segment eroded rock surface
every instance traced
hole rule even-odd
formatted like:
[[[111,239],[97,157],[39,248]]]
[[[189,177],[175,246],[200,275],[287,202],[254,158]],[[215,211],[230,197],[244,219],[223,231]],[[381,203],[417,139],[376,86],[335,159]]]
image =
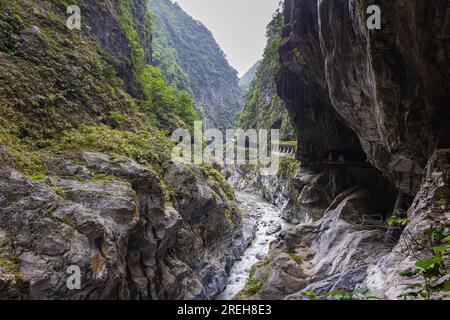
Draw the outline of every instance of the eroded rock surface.
[[[84,152],[69,161],[66,156],[49,159],[48,167],[54,172],[45,181],[35,182],[11,169],[3,169],[0,174],[0,291],[1,298],[62,299],[126,298],[157,299],[205,299],[212,298],[224,289],[226,278],[232,264],[246,245],[245,241],[237,241],[242,235],[239,225],[241,219],[233,198],[225,194],[220,185],[198,168],[169,164],[166,181],[177,187],[171,198],[158,176],[150,170],[125,157],[113,158],[100,153]],[[68,290],[66,270],[71,264],[80,267],[82,274],[81,290]]]
[[[450,32],[448,3],[444,0],[430,2],[416,1],[382,1],[342,0],[336,1],[288,0],[284,11],[286,23],[280,53],[284,68],[278,80],[279,92],[288,105],[292,117],[299,131],[299,156],[301,160],[314,161],[323,156],[323,150],[352,148],[359,149],[361,145],[371,163],[389,177],[396,186],[405,192],[413,195],[418,191],[423,170],[438,143],[443,149],[450,140],[446,128],[450,117],[448,105],[448,80],[449,76],[448,43],[444,40]],[[367,7],[372,4],[380,6],[382,14],[382,29],[370,31],[366,27]],[[357,134],[360,144],[356,142],[350,130]]]
[[[418,246],[405,243],[405,239],[413,237],[421,242],[424,231],[431,226],[449,226],[449,206],[435,206],[439,199],[449,199],[449,107],[449,79],[448,40],[450,12],[447,1],[426,2],[422,1],[304,0],[287,0],[284,7],[285,27],[279,52],[283,67],[277,81],[279,94],[285,102],[299,137],[297,157],[302,165],[288,174],[289,184],[281,177],[264,179],[256,174],[238,171],[230,181],[238,187],[256,190],[262,194],[275,195],[274,203],[290,204],[290,210],[285,210],[286,218],[301,224],[282,233],[282,238],[271,244],[270,263],[255,265],[252,273],[260,287],[250,298],[303,299],[309,290],[322,298],[335,289],[351,291],[365,287],[380,298],[397,299],[409,282],[398,275],[427,254]],[[382,30],[368,31],[366,9],[371,4],[379,5],[382,13]],[[385,221],[389,216],[404,211],[411,221],[404,231],[394,234]],[[335,153],[344,155],[342,163],[326,164],[326,157]]]

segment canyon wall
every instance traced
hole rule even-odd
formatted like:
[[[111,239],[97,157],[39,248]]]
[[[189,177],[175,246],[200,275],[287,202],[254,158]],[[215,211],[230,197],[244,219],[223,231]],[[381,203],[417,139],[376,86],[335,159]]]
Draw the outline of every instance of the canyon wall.
[[[448,128],[450,121],[449,106],[449,30],[450,9],[447,1],[286,0],[284,7],[285,26],[279,50],[282,68],[277,78],[278,92],[286,104],[298,136],[297,158],[301,165],[288,175],[291,191],[282,193],[286,202],[295,203],[294,214],[286,217],[300,224],[282,233],[277,241],[273,243],[265,263],[254,266],[251,282],[259,284],[259,289],[248,298],[259,299],[306,299],[311,292],[322,298],[334,290],[342,289],[351,292],[365,287],[378,298],[397,299],[413,281],[401,277],[399,273],[414,265],[415,260],[427,258],[427,252],[420,244],[424,239],[424,233],[430,226],[445,227],[450,225],[449,197],[450,139]],[[366,23],[368,6],[374,4],[381,8],[381,30],[368,30]],[[406,227],[393,232],[386,222],[390,215],[404,215],[410,220]],[[249,181],[255,181],[258,189],[266,189],[264,181],[250,173]],[[342,161],[331,161],[335,154],[342,154]],[[249,186],[235,178],[242,187]],[[284,186],[287,182],[283,178],[279,185]]]
[[[170,0],[149,0],[149,6],[153,12],[155,36],[154,65],[161,68],[167,81],[182,90],[186,90],[192,93],[195,99],[198,112],[203,116],[203,120],[207,128],[216,128],[222,130],[233,128],[236,115],[242,109],[242,92],[238,82],[237,71],[230,66],[224,53],[214,38],[213,34],[200,22],[188,15],[179,5]]]
[[[299,131],[306,131],[300,142],[299,157],[314,161],[317,154],[320,158],[324,149],[341,149],[362,147],[370,163],[388,176],[397,187],[406,193],[414,195],[419,187],[423,170],[436,147],[445,148],[449,140],[447,126],[449,117],[448,98],[448,80],[449,75],[448,42],[449,21],[447,1],[422,2],[418,1],[287,1],[285,7],[286,26],[280,52],[284,69],[278,80],[280,94],[287,103]],[[382,26],[380,30],[367,30],[367,7],[372,4],[380,5],[382,13]],[[321,130],[321,135],[311,134]],[[315,125],[315,131],[307,127]]]
[[[267,44],[264,51],[263,58],[257,65],[253,79],[249,83],[244,94],[244,105],[237,119],[237,127],[241,128],[245,130],[250,129],[268,129],[280,129],[280,140],[289,141],[296,140],[296,136],[289,117],[284,103],[277,94],[277,86],[275,80],[275,76],[279,71],[281,67],[278,51],[278,47],[281,40],[281,33],[284,23],[282,12],[278,11],[274,15],[272,20],[268,25],[266,29]]]
[[[247,242],[241,231],[241,214],[236,205],[233,193],[215,167],[174,164],[170,159],[171,140],[167,132],[179,127],[188,128],[193,104],[188,95],[166,85],[159,70],[150,65],[152,53],[151,15],[144,0],[81,1],[82,30],[70,30],[66,26],[66,6],[60,1],[21,1],[0,2],[0,178],[0,299],[210,299],[224,289],[228,273],[234,260],[239,257]],[[77,267],[80,272],[80,287],[75,289],[66,283]]]

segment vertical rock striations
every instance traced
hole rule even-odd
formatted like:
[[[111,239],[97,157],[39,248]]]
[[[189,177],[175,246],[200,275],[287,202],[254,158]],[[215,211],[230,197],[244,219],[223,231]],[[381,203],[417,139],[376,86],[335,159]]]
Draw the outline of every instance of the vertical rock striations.
[[[283,234],[279,241],[272,244],[269,265],[255,267],[254,273],[263,285],[253,298],[305,298],[308,290],[322,296],[336,289],[351,291],[367,286],[378,297],[395,299],[404,291],[406,282],[398,274],[428,254],[419,246],[407,245],[408,236],[421,241],[425,230],[430,226],[450,226],[449,197],[449,107],[449,75],[448,42],[450,11],[447,1],[439,1],[286,0],[284,11],[286,24],[280,48],[280,54],[283,67],[277,79],[279,94],[287,105],[298,135],[298,158],[303,164],[291,178],[299,196],[296,203],[308,203],[309,207],[298,207],[299,221],[314,217],[313,222],[301,224]],[[403,209],[411,221],[400,236],[392,235],[386,223],[386,217]],[[382,14],[381,30],[368,30],[366,9],[373,4],[380,6]]]
[[[246,244],[241,231],[241,217],[232,192],[216,168],[182,165],[170,162],[171,143],[167,130],[190,126],[192,103],[189,96],[167,85],[156,68],[150,65],[152,52],[151,18],[145,0],[113,0],[90,2],[80,1],[82,16],[82,30],[66,29],[66,6],[60,1],[23,1],[0,2],[0,147],[0,299],[211,299],[224,289],[228,272]],[[66,282],[70,265],[79,267],[81,272],[80,289],[70,290]]]
[[[422,171],[437,146],[439,135],[442,142],[449,139],[447,130],[450,113],[448,106],[449,86],[448,34],[450,30],[448,1],[442,0],[425,2],[419,1],[319,1],[319,28],[327,82],[329,93],[335,109],[342,117],[347,125],[356,132],[367,155],[370,162],[390,177],[393,182],[403,191],[412,195],[418,192]],[[366,27],[366,9],[371,4],[376,4],[382,9],[382,30],[369,31]]]
[[[322,160],[328,150],[349,149],[360,149],[356,135],[343,124],[338,113],[333,109],[326,82],[324,60],[320,45],[317,5],[316,1],[287,1],[284,9],[285,26],[283,30],[283,37],[280,47],[280,55],[283,68],[277,80],[279,96],[286,102],[290,115],[297,130],[298,140],[297,156],[304,164],[315,163]]]

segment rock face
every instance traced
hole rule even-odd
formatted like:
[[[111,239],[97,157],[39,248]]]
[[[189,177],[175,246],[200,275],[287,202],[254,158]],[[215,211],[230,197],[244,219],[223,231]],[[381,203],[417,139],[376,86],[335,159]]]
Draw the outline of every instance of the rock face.
[[[352,279],[347,273],[355,273],[355,269],[359,269],[373,262],[376,257],[388,252],[389,246],[380,241],[384,236],[382,220],[378,215],[378,209],[367,191],[355,188],[342,193],[337,199],[326,211],[324,217],[315,223],[309,224],[302,224],[285,232],[283,244],[271,250],[278,254],[272,255],[269,277],[255,298],[271,299],[283,297],[297,292],[304,288],[309,282],[321,289],[325,285],[336,286],[339,279],[345,277]],[[299,258],[297,262],[292,259],[293,254]],[[290,284],[286,287],[282,286],[286,281]],[[359,273],[364,275],[364,270],[359,270]],[[361,282],[365,276],[360,277]],[[318,281],[322,282],[319,287]],[[353,285],[359,283],[354,281]],[[353,291],[354,287],[348,289]],[[350,285],[347,280],[346,285]]]
[[[99,42],[102,48],[110,54],[109,61],[116,69],[119,75],[124,81],[124,89],[138,98],[142,98],[144,94],[133,78],[133,68],[131,59],[132,49],[130,45],[130,41],[126,33],[122,28],[121,21],[117,19],[118,13],[123,14],[124,7],[118,2],[113,0],[109,0],[104,3],[97,3],[80,6],[85,20],[89,24],[89,29]],[[135,28],[138,33],[140,44],[144,50],[144,63],[150,64],[152,60],[152,43],[151,20],[146,18],[147,10],[145,1],[139,0],[130,0],[128,4]]]
[[[366,9],[372,3],[365,1],[335,1],[293,0],[286,2],[284,39],[280,51],[284,69],[278,81],[280,94],[287,102],[302,137],[299,150],[299,157],[313,162],[324,148],[333,149],[359,148],[359,143],[355,141],[354,131],[370,162],[390,177],[391,181],[404,192],[414,195],[418,190],[423,169],[438,143],[444,148],[449,140],[446,124],[449,118],[449,111],[447,106],[449,69],[447,56],[448,44],[445,40],[449,31],[449,14],[446,0],[426,4],[421,1],[376,1],[382,12],[382,30],[369,31],[366,26]]]
[[[360,150],[356,135],[343,124],[338,113],[334,110],[330,99],[325,75],[324,56],[321,50],[319,35],[319,27],[317,19],[317,1],[286,1],[284,13],[285,25],[283,32],[283,39],[280,46],[280,55],[283,67],[282,71],[277,80],[279,94],[287,105],[290,116],[297,131],[298,140],[297,157],[304,164],[313,163],[322,160],[328,150],[349,149],[354,148]]]
[[[239,83],[239,85],[243,91],[247,90],[251,82],[254,78],[256,75],[257,70],[261,63],[261,60],[259,60],[240,78]]]
[[[293,194],[301,195],[293,208],[291,216],[286,215],[284,206],[283,211],[286,218],[294,222],[302,222],[296,226],[281,233],[280,238],[271,244],[271,249],[267,259],[271,262],[254,266],[254,279],[263,283],[260,289],[251,299],[307,299],[306,292],[311,291],[323,299],[329,293],[335,290],[346,290],[351,292],[357,289],[368,288],[371,295],[387,299],[397,299],[411,282],[401,277],[399,273],[413,266],[416,260],[428,256],[426,250],[409,244],[413,235],[420,242],[425,230],[431,226],[450,226],[450,212],[448,207],[444,208],[436,205],[437,199],[448,199],[450,194],[449,183],[450,166],[448,160],[450,149],[441,149],[436,151],[430,160],[419,192],[407,212],[411,221],[399,237],[388,236],[389,228],[385,221],[385,216],[393,206],[393,201],[377,197],[376,188],[383,188],[383,184],[390,185],[384,180],[375,181],[379,175],[375,168],[367,172],[348,172],[347,177],[362,177],[358,182],[351,180],[328,189],[331,180],[323,179],[332,177],[336,183],[343,173],[337,174],[333,171],[311,174],[311,168],[299,168],[290,175],[291,183],[298,193],[284,193],[284,201],[293,202]],[[237,186],[254,192],[265,190],[266,183],[259,184],[250,179],[251,174],[239,178],[235,173],[230,180],[239,179]],[[365,179],[374,182],[372,190],[362,188]],[[283,185],[287,181],[281,180],[278,185]],[[332,192],[339,192],[335,197]],[[280,189],[275,192],[281,193]]]
[[[114,159],[103,154],[85,152],[69,161],[67,156],[49,159],[48,167],[54,173],[43,182],[33,182],[16,171],[6,168],[1,171],[0,178],[0,295],[2,299],[22,298],[41,299],[93,299],[97,298],[144,299],[205,299],[212,298],[224,289],[226,278],[232,263],[246,244],[233,240],[243,236],[238,227],[240,217],[233,201],[210,179],[197,168],[188,168],[173,164],[169,166],[167,181],[176,181],[176,194],[170,203],[158,176],[144,167],[129,159],[121,157]],[[71,265],[79,266],[82,276],[80,290],[68,290],[66,270]]]
[[[268,25],[266,34],[267,38],[267,42],[263,57],[243,78],[244,82],[248,81],[244,95],[244,105],[237,119],[237,127],[245,130],[250,129],[262,130],[279,129],[280,140],[285,141],[289,141],[296,140],[295,130],[293,128],[285,105],[277,93],[277,85],[275,81],[275,76],[281,67],[278,50],[278,46],[281,40],[281,33],[283,26],[283,16],[281,12],[277,11]],[[254,73],[250,80],[253,71]]]
[[[448,106],[450,69],[448,58],[449,46],[447,41],[450,30],[448,1],[425,2],[421,1],[377,1],[382,13],[382,28],[378,31],[369,31],[364,26],[366,19],[365,11],[370,2],[360,1],[319,1],[319,12],[320,38],[324,54],[328,88],[335,108],[349,127],[357,133],[364,150],[373,164],[389,176],[394,183],[404,192],[414,194],[419,188],[422,171],[440,141],[447,144],[450,138],[446,131],[450,115]]]
[[[449,90],[448,42],[450,10],[446,1],[425,2],[420,1],[304,0],[286,0],[284,9],[285,25],[280,51],[283,68],[277,80],[279,94],[286,103],[299,138],[297,157],[304,165],[288,175],[292,182],[283,190],[296,189],[296,192],[282,192],[285,202],[295,203],[292,216],[301,224],[282,233],[281,239],[271,244],[270,263],[253,267],[256,280],[264,283],[252,299],[303,299],[309,290],[321,297],[336,289],[351,291],[366,287],[377,297],[395,299],[404,291],[407,281],[398,274],[428,255],[420,246],[407,244],[413,237],[421,242],[425,230],[431,226],[450,226],[448,205],[436,205],[442,198],[446,204],[449,198],[449,136],[447,127],[450,119],[448,104]],[[399,210],[404,211],[411,221],[400,234],[392,235],[385,219]],[[358,164],[347,160],[341,165],[328,165],[322,161],[327,152],[335,150],[357,156]],[[366,9],[371,3],[380,6],[382,15],[381,30],[368,30]],[[253,175],[248,181],[262,190],[267,183]]]
[[[420,239],[426,229],[430,226],[450,226],[450,210],[448,206],[443,207],[437,204],[440,199],[450,199],[450,149],[437,149],[428,161],[420,189],[407,213],[411,221],[404,230],[403,235],[412,235]],[[368,273],[363,285],[372,288],[373,292],[391,299],[395,299],[404,287],[405,279],[398,276],[400,272],[412,266],[417,259],[413,255],[421,257],[426,253],[421,248],[413,247],[413,251],[409,250],[406,240],[398,242],[388,255],[381,257],[376,263],[369,266]]]
[[[242,229],[240,212],[237,208],[234,195],[218,171],[213,168],[174,164],[170,160],[171,139],[167,131],[186,126],[191,116],[189,97],[166,84],[159,71],[150,65],[152,53],[151,17],[145,0],[110,0],[80,3],[82,18],[81,30],[71,30],[65,26],[67,5],[61,1],[25,1],[0,1],[0,96],[0,270],[0,299],[210,299],[223,290],[233,261],[238,258],[249,240],[248,230]],[[81,273],[81,288],[70,290],[66,282],[71,274],[66,271],[77,266]],[[175,104],[185,115],[175,112]]]
[[[345,168],[321,167],[300,167],[298,161],[287,160],[298,165],[282,165],[277,176],[260,176],[258,171],[243,166],[227,168],[228,182],[236,189],[257,194],[280,208],[283,216],[287,221],[294,224],[317,221],[323,217],[327,209],[339,194],[355,186],[364,186],[370,192],[371,196],[380,206],[380,215],[385,217],[393,206],[396,199],[396,189],[374,168],[365,168],[349,167]],[[380,193],[379,189],[385,189]]]

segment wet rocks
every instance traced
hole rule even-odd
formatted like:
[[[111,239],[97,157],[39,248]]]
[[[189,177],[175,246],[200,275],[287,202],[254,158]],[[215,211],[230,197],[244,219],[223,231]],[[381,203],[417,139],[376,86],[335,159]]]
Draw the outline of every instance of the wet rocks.
[[[377,219],[377,205],[373,202],[369,193],[362,189],[353,188],[342,193],[326,212],[323,218],[314,223],[299,225],[282,232],[283,236],[271,245],[271,251],[269,255],[270,263],[268,268],[267,280],[261,289],[253,297],[259,299],[293,297],[301,297],[307,285],[324,292],[328,289],[340,286],[355,287],[363,281],[366,275],[367,265],[372,263],[381,256],[389,252],[390,246],[382,241],[385,230],[383,222]],[[352,278],[351,274],[357,269],[361,268],[357,277]],[[366,217],[362,221],[361,216]]]
[[[267,256],[265,254],[261,253],[260,253],[256,255],[256,257],[258,260],[262,260]]]
[[[246,217],[254,215],[254,212],[261,212],[261,216],[257,219],[253,220],[254,224],[254,233],[251,244],[243,253],[241,259],[235,263],[231,270],[230,276],[227,282],[227,287],[225,291],[219,295],[219,299],[231,299],[237,294],[247,296],[246,282],[250,279],[255,279],[252,266],[255,264],[268,266],[268,261],[267,256],[270,242],[276,239],[279,230],[273,233],[267,231],[272,227],[286,228],[286,224],[282,220],[279,213],[279,209],[266,201],[255,195],[243,192],[237,192],[237,198],[244,212]],[[261,272],[261,277],[265,276],[266,272]],[[246,223],[245,217],[243,222]]]
[[[415,260],[401,240],[386,237],[388,228],[384,220],[394,212],[395,199],[403,195],[416,196],[411,205],[409,200],[403,204],[411,221],[404,232],[419,238],[425,229],[431,225],[448,226],[448,208],[437,208],[435,198],[448,199],[448,146],[449,136],[445,124],[450,118],[448,111],[444,106],[448,98],[448,70],[448,59],[443,59],[443,54],[448,48],[439,40],[444,32],[448,33],[448,12],[444,0],[426,4],[420,1],[378,1],[383,12],[388,12],[383,18],[381,32],[366,30],[366,3],[362,1],[346,1],[286,0],[284,11],[286,25],[283,31],[283,39],[279,50],[283,67],[277,80],[278,92],[286,104],[299,137],[297,157],[304,165],[289,177],[290,184],[283,189],[286,178],[266,188],[266,182],[253,173],[240,170],[230,179],[238,187],[250,188],[264,194],[282,194],[285,218],[300,224],[281,233],[277,241],[272,243],[268,266],[255,266],[254,274],[264,283],[251,298],[301,299],[305,297],[305,291],[315,291],[321,298],[334,289],[354,290],[367,286],[377,297],[395,299],[402,291],[400,272],[413,265]],[[358,163],[327,167],[322,160],[328,150],[344,150],[357,154],[366,153],[368,164],[361,156]],[[421,250],[416,247],[414,255],[421,256]],[[282,192],[295,188],[296,192]]]
[[[279,223],[272,223],[274,222],[270,223],[268,230],[266,231],[266,235],[272,235],[276,233],[281,230],[281,224]]]
[[[431,226],[450,226],[450,208],[443,209],[436,203],[441,199],[450,199],[450,149],[437,149],[428,162],[425,171],[425,176],[422,182],[420,189],[407,213],[411,220],[403,233],[414,237],[419,241],[423,240],[425,230]],[[421,258],[425,257],[427,253],[418,248],[413,252],[407,249],[407,245],[405,241],[401,239],[390,252],[375,263],[369,266],[366,278],[363,285],[371,288],[376,295],[391,299],[396,299],[403,292],[408,282],[404,278],[400,277],[399,273],[413,266],[418,257]]]

